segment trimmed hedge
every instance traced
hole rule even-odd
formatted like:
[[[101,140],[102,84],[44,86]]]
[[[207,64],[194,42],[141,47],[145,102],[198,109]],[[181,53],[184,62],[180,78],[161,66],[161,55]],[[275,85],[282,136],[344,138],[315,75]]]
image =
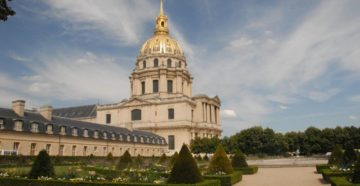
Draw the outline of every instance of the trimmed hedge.
[[[258,167],[256,166],[247,166],[249,167],[235,168],[236,171],[241,171],[243,175],[247,175],[254,174],[258,172]]]
[[[221,186],[230,186],[236,183],[241,181],[242,179],[242,173],[239,171],[235,171],[231,174],[227,175],[204,175],[203,177],[207,180],[214,180],[212,179],[220,180],[221,184]]]
[[[355,184],[348,181],[346,177],[331,177],[330,180],[331,185],[334,186],[360,186],[360,184]]]
[[[323,179],[329,182],[330,182],[330,177],[348,177],[353,174],[351,173],[353,172],[346,172],[334,171],[329,169],[325,169],[322,171],[322,175]]]
[[[194,184],[162,184],[148,183],[150,184],[142,183],[118,183],[104,182],[100,183],[92,182],[74,182],[68,181],[50,180],[44,181],[46,180],[38,180],[24,179],[4,178],[0,178],[0,185],[3,186],[220,186],[220,181],[218,180],[206,180],[202,182]]]
[[[324,169],[330,169],[330,165],[326,164],[317,164],[316,167],[317,173],[320,174],[321,174]]]

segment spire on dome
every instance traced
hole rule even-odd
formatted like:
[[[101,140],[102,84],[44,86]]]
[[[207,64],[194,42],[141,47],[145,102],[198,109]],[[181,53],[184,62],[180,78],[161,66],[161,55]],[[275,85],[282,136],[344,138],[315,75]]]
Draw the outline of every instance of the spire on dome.
[[[168,35],[169,33],[168,25],[168,21],[167,17],[164,13],[163,6],[163,0],[160,0],[160,13],[156,20],[156,24],[154,34],[157,35]]]

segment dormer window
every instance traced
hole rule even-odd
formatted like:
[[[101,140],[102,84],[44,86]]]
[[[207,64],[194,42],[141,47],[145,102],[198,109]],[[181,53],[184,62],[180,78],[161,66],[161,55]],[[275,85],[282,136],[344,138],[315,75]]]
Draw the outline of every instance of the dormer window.
[[[99,136],[98,131],[94,131],[94,135],[93,136],[94,138],[98,138]]]
[[[78,129],[77,128],[73,128],[72,131],[72,136],[78,136]]]
[[[88,130],[86,128],[83,132],[83,136],[86,137],[90,136],[88,134]]]
[[[66,135],[66,128],[67,127],[63,126],[61,127],[60,128],[60,134],[62,135]]]
[[[112,132],[111,139],[113,140],[117,139],[116,138],[115,134],[113,133]]]
[[[127,141],[131,141],[131,138],[129,134],[127,137]]]
[[[0,119],[0,130],[6,129],[5,128],[4,123],[4,119]]]
[[[48,123],[46,133],[49,134],[53,134],[53,127],[50,123],[49,125]]]
[[[140,137],[140,142],[143,143],[144,142],[144,138],[142,137]]]
[[[136,136],[134,136],[134,142],[137,142],[138,141],[138,137]]]
[[[31,132],[36,133],[38,133],[39,129],[38,131],[39,125],[36,123],[32,123],[31,126]]]
[[[23,121],[17,120],[16,119],[14,126],[14,130],[17,131],[22,131],[23,129]]]
[[[103,138],[106,139],[108,138],[107,133],[105,131],[103,134]]]

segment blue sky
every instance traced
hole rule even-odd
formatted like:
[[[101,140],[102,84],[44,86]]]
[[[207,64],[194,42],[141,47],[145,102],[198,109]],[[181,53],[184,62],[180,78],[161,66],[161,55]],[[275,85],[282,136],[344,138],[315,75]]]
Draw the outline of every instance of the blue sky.
[[[296,130],[303,130],[310,126],[315,126],[320,128],[352,125],[359,126],[360,114],[360,13],[360,1],[354,0],[337,1],[333,0],[322,1],[304,0],[293,1],[187,0],[181,1],[165,0],[165,11],[169,18],[171,35],[177,39],[185,50],[190,70],[194,77],[194,94],[205,93],[211,96],[219,95],[222,100],[222,123],[225,135],[229,135],[254,125],[262,125],[282,132]],[[9,3],[18,14],[0,25],[0,107],[10,107],[11,100],[26,99],[28,108],[50,105],[59,107],[98,103],[113,103],[129,97],[130,87],[128,78],[134,66],[136,57],[141,44],[152,35],[155,18],[158,14],[159,0],[38,0],[22,0]]]

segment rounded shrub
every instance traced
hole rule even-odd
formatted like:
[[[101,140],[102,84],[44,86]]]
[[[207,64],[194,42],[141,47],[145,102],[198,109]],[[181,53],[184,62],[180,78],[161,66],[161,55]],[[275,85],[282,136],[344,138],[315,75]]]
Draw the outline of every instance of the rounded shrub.
[[[341,163],[343,159],[343,150],[341,146],[340,145],[336,145],[333,150],[329,159],[328,162],[329,165],[334,165],[339,166]]]
[[[246,161],[245,155],[240,151],[237,151],[234,155],[231,162],[233,168],[239,168],[248,167],[248,165]]]
[[[41,150],[43,151],[40,151],[33,164],[31,170],[29,174],[29,178],[34,179],[36,179],[40,177],[52,177],[55,175],[54,168],[51,162],[50,156],[48,154],[46,150]]]
[[[211,159],[209,166],[209,173],[211,174],[215,174],[221,172],[228,174],[231,174],[233,171],[233,167],[232,167],[230,162],[222,145],[220,143],[217,147],[215,152],[212,158]]]
[[[360,155],[357,159],[356,163],[355,164],[354,171],[352,177],[352,182],[355,183],[360,183]]]
[[[117,165],[117,169],[121,169],[119,170],[127,168],[132,163],[132,159],[130,153],[127,151],[126,150],[122,156],[121,156]]]
[[[174,183],[181,184],[179,183],[190,184],[197,183],[202,181],[203,179],[195,161],[195,160],[191,154],[187,146],[184,144],[182,147],[178,156],[176,159],[170,175],[168,179],[168,183]]]

